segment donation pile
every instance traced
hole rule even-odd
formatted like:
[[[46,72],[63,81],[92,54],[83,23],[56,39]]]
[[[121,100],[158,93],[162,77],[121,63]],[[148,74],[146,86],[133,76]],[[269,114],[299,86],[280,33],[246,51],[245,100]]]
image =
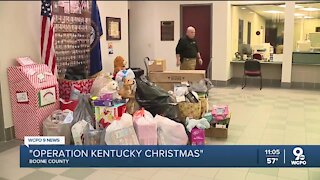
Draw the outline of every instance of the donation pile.
[[[65,136],[65,144],[84,145],[200,145],[206,144],[206,137],[227,137],[231,114],[227,105],[217,105],[210,108],[208,100],[209,90],[213,88],[211,81],[204,78],[204,72],[190,76],[184,71],[180,78],[176,78],[178,73],[167,73],[173,88],[169,91],[165,90],[158,84],[152,82],[144,75],[144,71],[139,68],[126,68],[126,62],[121,56],[117,56],[114,62],[114,73],[105,73],[101,72],[87,79],[87,74],[82,74],[82,66],[67,69],[64,79],[57,79],[46,65],[37,64],[28,59],[21,60],[21,66],[8,68],[13,117],[16,130],[16,137],[21,140],[26,136]],[[165,61],[160,59],[158,63],[149,65],[155,70],[164,71]],[[182,78],[185,82],[179,82]]]

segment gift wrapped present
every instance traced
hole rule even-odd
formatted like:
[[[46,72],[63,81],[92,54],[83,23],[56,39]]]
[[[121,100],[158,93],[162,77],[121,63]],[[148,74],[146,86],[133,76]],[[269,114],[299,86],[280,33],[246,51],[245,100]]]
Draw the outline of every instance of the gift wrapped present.
[[[9,67],[7,72],[8,74],[8,79],[10,95],[12,115],[13,124],[15,129],[15,137],[18,139],[23,140],[25,136],[37,136],[42,135],[43,128],[42,127],[42,122],[53,112],[59,108],[59,92],[58,83],[56,77],[52,74],[51,70],[47,65],[43,64],[38,64],[32,63],[28,65],[26,65]]]
[[[123,113],[124,113],[126,108],[126,104],[124,103],[115,104],[112,106],[104,106],[99,103],[102,103],[98,100],[94,100],[96,101],[93,101],[94,107],[95,117],[96,123],[96,127],[106,128],[108,126],[118,117],[121,117]]]

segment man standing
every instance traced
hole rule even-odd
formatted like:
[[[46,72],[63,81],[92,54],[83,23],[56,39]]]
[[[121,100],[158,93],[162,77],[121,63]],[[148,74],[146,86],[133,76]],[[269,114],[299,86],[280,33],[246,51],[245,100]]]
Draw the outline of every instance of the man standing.
[[[200,55],[197,44],[195,40],[195,28],[191,26],[189,27],[188,27],[186,32],[186,36],[185,36],[181,38],[180,39],[177,46],[176,47],[176,65],[179,66],[180,64],[180,70],[195,70],[196,66],[196,61],[197,59],[199,63],[201,66],[203,62]]]

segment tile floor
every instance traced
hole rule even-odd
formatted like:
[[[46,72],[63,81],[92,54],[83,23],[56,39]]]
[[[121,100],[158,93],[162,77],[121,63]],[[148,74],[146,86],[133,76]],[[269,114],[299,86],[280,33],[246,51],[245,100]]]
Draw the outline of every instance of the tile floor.
[[[232,114],[232,118],[229,131],[229,136],[226,140],[216,139],[207,139],[207,144],[217,145],[226,144],[289,144],[320,144],[320,91],[315,91],[293,90],[265,88],[261,91],[255,87],[247,87],[243,90],[238,87],[229,87],[227,88],[216,88],[211,92],[210,99],[210,104],[229,104]],[[194,179],[201,180],[320,180],[320,168],[273,168],[187,168],[178,168],[174,169],[166,168],[121,168],[117,169],[97,168],[88,169],[78,168],[39,168],[35,169],[27,168],[19,168],[19,146],[15,147],[0,153],[0,180],[5,179],[40,180],[61,180],[84,179],[131,180],[139,180],[143,179],[160,180],[164,179],[169,180],[183,179],[184,180]]]

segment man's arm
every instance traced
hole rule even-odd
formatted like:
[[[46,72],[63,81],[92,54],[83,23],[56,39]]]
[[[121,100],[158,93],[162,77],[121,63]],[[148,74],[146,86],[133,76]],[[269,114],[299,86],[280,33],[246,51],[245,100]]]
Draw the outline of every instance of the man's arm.
[[[197,44],[196,43],[197,55],[197,59],[200,65],[202,65],[203,61],[200,54],[199,49]]]
[[[180,54],[176,54],[176,65],[179,66],[181,64],[180,59]]]
[[[197,59],[202,59],[199,51],[197,54]]]
[[[176,65],[179,66],[181,62],[180,61],[181,56],[183,49],[183,44],[181,39],[180,39],[176,47]]]

